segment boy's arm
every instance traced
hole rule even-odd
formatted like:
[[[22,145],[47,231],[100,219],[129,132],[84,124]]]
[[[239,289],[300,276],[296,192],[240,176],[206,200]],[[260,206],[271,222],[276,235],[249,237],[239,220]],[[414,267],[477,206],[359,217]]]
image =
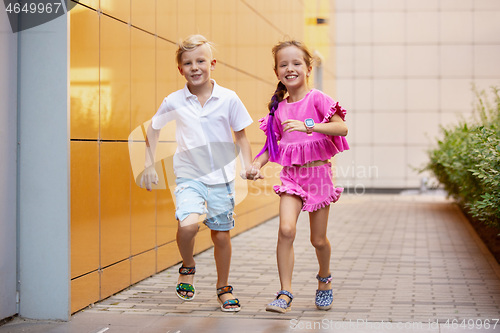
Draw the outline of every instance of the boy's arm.
[[[155,159],[156,149],[159,138],[160,130],[154,130],[151,123],[147,129],[146,136],[146,145],[145,168],[141,178],[140,185],[145,187],[148,191],[152,191],[152,183],[158,184],[158,176],[155,169]]]
[[[246,133],[244,128],[243,130],[234,132],[235,139],[236,145],[240,148],[241,154],[243,158],[243,170],[247,170],[251,167],[252,163],[252,154],[250,144],[246,136]]]

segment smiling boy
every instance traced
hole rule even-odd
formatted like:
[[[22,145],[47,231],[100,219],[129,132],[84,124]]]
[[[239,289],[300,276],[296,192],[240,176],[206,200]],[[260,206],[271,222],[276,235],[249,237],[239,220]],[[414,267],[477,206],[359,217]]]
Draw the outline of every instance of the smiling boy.
[[[200,215],[207,214],[204,222],[210,229],[214,247],[214,254],[218,276],[216,286],[218,299],[221,304],[221,311],[233,312],[241,310],[240,302],[232,294],[233,288],[228,283],[231,256],[232,250],[231,246],[230,231],[234,226],[234,189],[235,169],[234,142],[241,151],[245,169],[250,168],[252,159],[251,149],[244,129],[252,123],[252,119],[236,93],[220,86],[211,77],[211,73],[215,68],[217,60],[213,58],[211,43],[200,35],[191,35],[180,44],[177,53],[178,70],[186,80],[186,87],[171,94],[164,99],[147,130],[147,139],[148,145],[145,168],[141,182],[149,192],[152,188],[152,183],[158,184],[158,177],[154,167],[154,158],[160,130],[170,121],[176,120],[176,140],[178,145],[174,158],[174,170],[176,177],[176,217],[178,221],[177,244],[183,261],[176,289],[177,297],[187,301],[192,301],[197,293],[192,282],[195,272],[194,245]],[[234,132],[235,143],[231,132]]]

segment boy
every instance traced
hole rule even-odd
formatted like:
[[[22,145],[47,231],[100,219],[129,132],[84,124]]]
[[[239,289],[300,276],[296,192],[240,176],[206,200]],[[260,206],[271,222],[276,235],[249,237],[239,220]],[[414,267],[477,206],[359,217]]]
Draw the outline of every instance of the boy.
[[[193,255],[195,236],[198,230],[198,223],[200,215],[207,213],[204,223],[211,229],[217,273],[217,293],[222,311],[235,312],[241,309],[240,303],[232,294],[233,289],[228,283],[231,254],[230,230],[234,227],[233,213],[234,209],[235,150],[231,130],[233,130],[235,141],[241,151],[244,167],[250,167],[252,158],[250,145],[245,133],[245,128],[251,124],[252,120],[242,102],[234,92],[218,85],[210,76],[216,65],[210,42],[200,35],[192,35],[182,42],[177,51],[178,70],[187,82],[184,88],[171,94],[163,100],[147,131],[146,168],[141,179],[147,190],[151,192],[151,183],[158,184],[158,177],[154,168],[154,158],[160,130],[169,121],[176,120],[176,140],[178,145],[174,158],[174,170],[176,177],[176,217],[178,221],[177,244],[183,261],[176,289],[177,297],[189,301],[194,299],[196,292],[192,282],[195,271],[195,261]]]

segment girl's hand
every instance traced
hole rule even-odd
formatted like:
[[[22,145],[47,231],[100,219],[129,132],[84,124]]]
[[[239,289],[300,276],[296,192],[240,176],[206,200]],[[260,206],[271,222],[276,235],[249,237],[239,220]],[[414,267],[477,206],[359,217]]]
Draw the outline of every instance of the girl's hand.
[[[140,186],[144,188],[145,187],[148,191],[152,191],[152,184],[158,185],[158,176],[154,166],[149,166],[151,167],[146,168],[143,173],[141,177],[140,184]]]
[[[283,131],[286,132],[291,132],[296,131],[303,132],[307,132],[304,122],[302,121],[290,119],[283,122],[282,121],[282,126],[284,126]]]

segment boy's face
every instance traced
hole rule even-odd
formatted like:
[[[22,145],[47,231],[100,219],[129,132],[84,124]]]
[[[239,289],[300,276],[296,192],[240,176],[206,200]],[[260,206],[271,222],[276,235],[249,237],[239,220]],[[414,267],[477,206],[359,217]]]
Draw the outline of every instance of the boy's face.
[[[181,62],[178,66],[180,74],[184,76],[187,82],[189,87],[197,87],[202,86],[208,82],[210,82],[210,72],[215,69],[216,60],[212,58],[212,54],[209,46],[204,44],[195,48],[194,50],[184,52],[181,57]]]

